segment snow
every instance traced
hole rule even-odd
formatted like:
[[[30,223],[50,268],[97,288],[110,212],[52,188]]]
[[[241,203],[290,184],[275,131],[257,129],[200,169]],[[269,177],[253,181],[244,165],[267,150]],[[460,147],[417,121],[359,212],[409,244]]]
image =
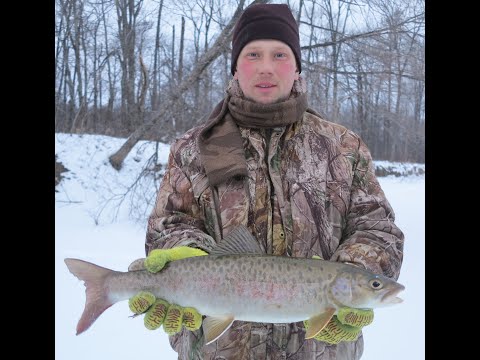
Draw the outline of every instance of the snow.
[[[145,358],[166,360],[177,359],[163,330],[149,331],[143,325],[143,317],[132,318],[126,302],[117,303],[104,312],[90,328],[79,336],[75,336],[75,327],[84,309],[85,293],[83,283],[69,272],[64,262],[67,257],[79,258],[114,270],[125,271],[132,261],[144,256],[144,241],[147,216],[159,181],[149,180],[139,183],[120,204],[121,197],[129,188],[140,173],[145,163],[155,153],[155,144],[140,141],[126,159],[122,170],[118,172],[109,165],[108,157],[122,145],[125,139],[94,135],[55,134],[55,151],[59,160],[69,171],[63,174],[64,178],[58,186],[55,198],[55,358],[59,360],[87,359],[92,360]],[[396,222],[405,234],[404,261],[399,281],[407,287],[401,296],[404,300],[402,304],[375,310],[375,321],[364,329],[365,349],[361,360],[385,360],[424,359],[425,343],[425,183],[424,176],[409,176],[400,177],[391,176],[379,178],[380,183],[396,214]],[[158,150],[158,162],[165,164],[168,157],[169,145],[160,143]],[[410,165],[381,162],[383,167],[412,168]],[[416,164],[417,168],[424,165]]]

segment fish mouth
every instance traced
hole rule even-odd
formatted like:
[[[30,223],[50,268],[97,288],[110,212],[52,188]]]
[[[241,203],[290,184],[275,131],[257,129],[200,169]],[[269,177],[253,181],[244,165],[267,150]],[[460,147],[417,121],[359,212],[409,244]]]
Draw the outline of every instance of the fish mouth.
[[[403,299],[397,297],[398,294],[406,288],[402,285],[398,284],[398,286],[384,294],[381,299],[381,302],[385,304],[395,304],[403,302]]]

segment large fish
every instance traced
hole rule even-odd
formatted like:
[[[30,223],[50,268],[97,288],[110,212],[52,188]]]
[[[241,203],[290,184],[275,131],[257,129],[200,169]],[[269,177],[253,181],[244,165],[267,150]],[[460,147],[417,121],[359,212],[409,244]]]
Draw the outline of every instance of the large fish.
[[[206,317],[202,323],[206,344],[213,342],[223,334],[235,320],[268,323],[290,323],[309,319],[309,325],[305,338],[311,338],[318,334],[341,307],[370,309],[402,302],[396,295],[405,287],[393,280],[351,265],[323,260],[275,256],[264,254],[256,240],[243,225],[234,230],[211,251],[209,256],[200,256],[170,262],[164,269],[154,274],[144,270],[121,272],[111,270],[77,259],[64,259],[70,272],[86,283],[86,302],[84,311],[77,325],[77,335],[85,331],[109,307],[119,301],[128,299],[140,291],[149,291],[157,297],[184,307],[193,307]]]

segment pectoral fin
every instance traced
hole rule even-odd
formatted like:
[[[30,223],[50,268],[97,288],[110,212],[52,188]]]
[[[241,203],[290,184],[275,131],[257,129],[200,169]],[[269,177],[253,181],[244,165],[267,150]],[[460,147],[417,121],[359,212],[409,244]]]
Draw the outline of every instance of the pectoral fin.
[[[145,258],[140,258],[138,259],[137,259],[130,264],[128,268],[128,271],[136,271],[145,270],[144,262]]]
[[[227,315],[223,317],[207,317],[203,322],[203,330],[205,337],[205,345],[213,342],[221,336],[232,324],[234,320],[233,315]]]
[[[309,326],[306,332],[305,338],[308,339],[315,337],[328,323],[333,316],[335,312],[335,308],[327,308],[327,310],[321,314],[313,316],[308,320]]]

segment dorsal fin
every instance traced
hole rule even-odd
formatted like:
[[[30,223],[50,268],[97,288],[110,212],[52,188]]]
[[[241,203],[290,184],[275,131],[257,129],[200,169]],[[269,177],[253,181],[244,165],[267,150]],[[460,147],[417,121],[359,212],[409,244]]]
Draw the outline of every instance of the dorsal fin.
[[[264,254],[264,252],[257,241],[249,231],[244,225],[240,225],[233,230],[227,236],[218,243],[217,246],[210,251],[210,255],[220,255],[243,254]]]

